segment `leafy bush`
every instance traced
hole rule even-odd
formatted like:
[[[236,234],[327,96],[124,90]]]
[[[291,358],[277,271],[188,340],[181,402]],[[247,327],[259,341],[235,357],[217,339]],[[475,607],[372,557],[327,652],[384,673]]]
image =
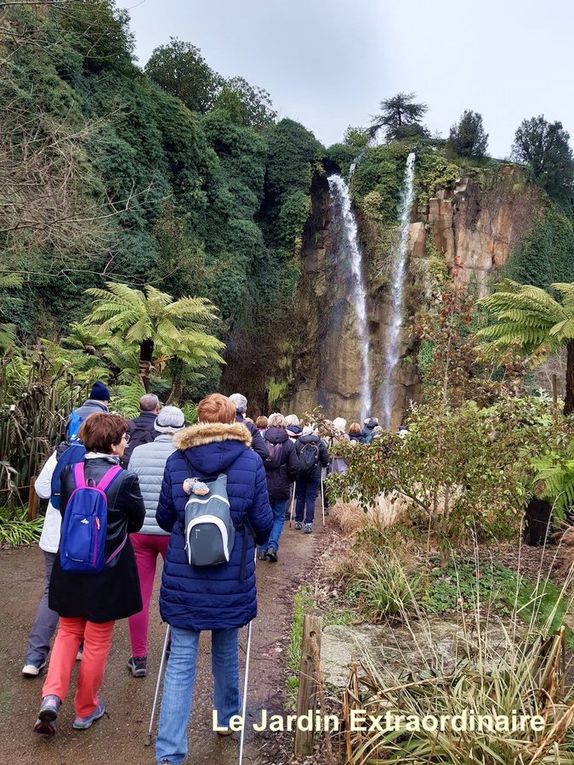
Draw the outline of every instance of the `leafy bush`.
[[[423,533],[432,532],[436,541],[443,549],[470,541],[475,535],[480,539],[504,539],[516,537],[534,474],[531,459],[545,453],[552,443],[565,444],[567,425],[554,430],[550,402],[532,397],[518,399],[509,397],[481,410],[474,402],[468,402],[456,409],[445,409],[423,404],[413,407],[408,422],[408,435],[403,439],[389,433],[373,441],[371,445],[360,449],[347,448],[345,454],[348,465],[348,473],[329,477],[328,484],[345,500],[358,500],[364,509],[374,506],[380,493],[399,496],[411,503],[410,522]]]
[[[4,507],[0,507],[0,547],[5,545],[13,547],[34,544],[39,541],[44,519],[41,517],[31,521],[26,518],[27,508],[15,509],[9,509]]]

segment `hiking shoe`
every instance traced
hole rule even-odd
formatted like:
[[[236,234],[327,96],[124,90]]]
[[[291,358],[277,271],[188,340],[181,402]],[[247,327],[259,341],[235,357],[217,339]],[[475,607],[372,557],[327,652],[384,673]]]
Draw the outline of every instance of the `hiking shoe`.
[[[269,548],[267,551],[267,559],[272,562],[277,562],[278,558],[277,554],[277,550],[273,548]]]
[[[307,523],[304,525],[303,532],[306,534],[312,533],[313,530],[312,525],[311,523]]]
[[[46,666],[47,660],[45,660],[38,665],[32,664],[25,664],[21,672],[24,677],[32,678],[37,677],[45,666]]]
[[[257,556],[259,560],[267,560],[268,552],[267,550],[262,550],[258,552],[258,556]]]
[[[298,521],[296,521],[294,525],[295,530],[301,530],[303,526],[302,522]]]
[[[49,736],[53,736],[56,731],[56,721],[59,711],[61,705],[61,701],[59,697],[55,695],[48,695],[43,697],[36,722],[34,726],[34,731],[39,734]]]
[[[90,715],[83,717],[76,716],[71,727],[78,730],[84,730],[89,728],[92,726],[93,722],[101,718],[105,712],[105,706],[102,699],[100,699],[96,708]]]
[[[146,677],[147,671],[147,657],[130,657],[127,663],[127,666],[131,673],[133,677]]]

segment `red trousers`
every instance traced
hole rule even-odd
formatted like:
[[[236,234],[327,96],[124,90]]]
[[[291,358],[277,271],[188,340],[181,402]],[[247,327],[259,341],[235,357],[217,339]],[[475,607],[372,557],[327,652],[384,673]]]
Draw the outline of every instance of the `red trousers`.
[[[42,696],[54,694],[64,701],[68,692],[71,676],[80,644],[83,639],[83,656],[80,666],[75,697],[75,711],[77,716],[86,717],[94,711],[98,704],[98,697],[111,647],[114,626],[115,622],[95,623],[80,617],[72,618],[60,617],[58,630],[52,651],[47,675],[42,690]]]

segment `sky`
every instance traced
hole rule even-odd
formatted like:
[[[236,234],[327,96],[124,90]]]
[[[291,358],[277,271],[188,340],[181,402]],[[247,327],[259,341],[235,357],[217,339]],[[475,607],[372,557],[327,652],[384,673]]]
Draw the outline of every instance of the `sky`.
[[[430,106],[425,121],[429,128],[445,137],[466,108],[481,112],[489,140],[489,153],[499,159],[509,156],[515,130],[523,119],[542,114],[550,121],[561,120],[574,146],[573,0],[484,0],[474,3],[453,0],[240,0],[118,0],[117,6],[129,9],[139,65],[144,65],[154,48],[176,37],[197,46],[212,69],[225,77],[240,76],[269,92],[279,115],[299,121],[327,146],[342,140],[346,126],[367,126],[382,100],[400,91],[417,93],[417,100]]]

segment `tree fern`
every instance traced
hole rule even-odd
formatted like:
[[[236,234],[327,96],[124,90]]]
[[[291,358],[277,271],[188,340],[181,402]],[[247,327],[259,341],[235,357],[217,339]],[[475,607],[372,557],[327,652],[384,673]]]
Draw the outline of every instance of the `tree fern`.
[[[121,340],[127,349],[139,348],[139,373],[143,384],[147,391],[152,369],[163,370],[171,358],[179,358],[193,369],[224,362],[219,352],[226,346],[217,338],[206,332],[206,326],[217,317],[217,308],[205,298],[187,297],[174,301],[172,296],[146,284],[143,291],[133,289],[124,284],[108,282],[107,289],[91,288],[86,292],[95,299],[90,313],[81,324],[85,328],[94,328],[98,339],[105,337],[109,344]]]
[[[561,303],[556,300],[545,290],[531,285],[521,285],[506,279],[491,295],[480,300],[479,305],[485,309],[492,320],[490,324],[480,329],[477,334],[487,348],[494,352],[514,347],[527,354],[552,351],[565,344],[567,348],[566,391],[564,413],[569,414],[574,411],[574,283],[556,283],[550,286],[563,297]]]

